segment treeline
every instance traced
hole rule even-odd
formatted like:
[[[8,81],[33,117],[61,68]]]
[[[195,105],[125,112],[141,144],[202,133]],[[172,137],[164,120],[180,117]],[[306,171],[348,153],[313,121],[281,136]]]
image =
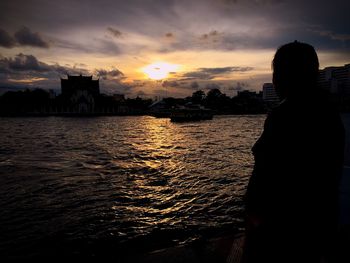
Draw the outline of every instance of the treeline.
[[[183,99],[167,98],[163,100],[171,107],[178,105],[185,105],[189,103],[201,105],[214,111],[215,114],[255,114],[266,113],[268,109],[271,105],[264,103],[261,92],[259,93],[248,91],[244,91],[238,92],[237,96],[233,97],[230,97],[223,93],[218,89],[211,89],[206,94],[203,90],[199,90],[193,93],[192,96]]]

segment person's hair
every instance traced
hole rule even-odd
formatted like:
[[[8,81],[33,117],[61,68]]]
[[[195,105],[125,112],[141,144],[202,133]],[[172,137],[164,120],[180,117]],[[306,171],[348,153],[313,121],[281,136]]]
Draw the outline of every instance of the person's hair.
[[[314,48],[314,47],[308,44],[295,41],[281,46],[277,51],[272,62],[273,74],[273,82],[279,96],[283,98],[297,94],[301,95],[306,93],[310,93],[316,88],[319,70],[319,64],[318,57]]]

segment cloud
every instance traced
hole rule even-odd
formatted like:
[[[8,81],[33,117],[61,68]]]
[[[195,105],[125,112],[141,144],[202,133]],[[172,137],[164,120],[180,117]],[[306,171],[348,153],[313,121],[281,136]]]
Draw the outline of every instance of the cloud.
[[[199,71],[195,71],[189,72],[183,74],[182,77],[184,77],[184,80],[199,79],[207,80],[212,79],[216,76],[200,71],[199,69]]]
[[[206,68],[200,68],[195,71],[189,72],[183,74],[182,77],[189,79],[198,79],[209,80],[224,74],[229,74],[233,72],[245,72],[253,70],[253,68],[251,67],[238,67],[234,66],[236,67],[226,67]]]
[[[55,79],[58,75],[77,74],[92,74],[85,69],[74,66],[63,66],[57,63],[50,65],[38,60],[35,56],[31,55],[27,55],[22,53],[20,53],[15,56],[10,58],[4,57],[0,57],[0,72],[5,72],[11,75],[28,76],[43,77],[48,74],[55,73]]]
[[[68,74],[76,75],[79,74],[89,74],[90,72],[82,68],[66,66],[59,65],[58,63],[50,65],[38,60],[35,56],[20,53],[13,57],[0,57],[0,82],[1,86],[16,85],[19,87],[24,86],[32,86],[34,85],[38,87],[47,88],[52,88],[56,89],[60,86],[59,81],[61,76]]]
[[[53,68],[45,63],[39,61],[35,56],[31,55],[26,55],[22,53],[18,53],[15,57],[6,58],[8,57],[1,57],[0,60],[0,72],[4,73],[15,74],[24,74],[27,72],[44,72],[51,71]]]
[[[166,80],[162,82],[162,87],[179,87],[179,83],[176,81],[170,81]]]
[[[208,68],[200,68],[199,70],[208,74],[216,75],[228,73],[233,72],[244,72],[253,70],[253,68],[251,67],[239,67],[236,66],[232,67],[226,67]]]
[[[44,41],[41,36],[38,32],[33,32],[27,27],[23,26],[22,28],[17,31],[14,35],[15,38],[19,45],[28,46],[44,48],[49,48],[49,46],[48,42]]]
[[[18,46],[29,46],[43,48],[49,48],[49,46],[48,42],[44,41],[39,33],[35,32],[34,34],[28,27],[23,27],[17,31],[14,35],[14,38],[11,34],[6,31],[2,29],[0,29],[0,46],[7,48],[12,48]]]
[[[11,48],[15,46],[16,42],[14,38],[6,31],[2,29],[0,29],[0,46],[7,48]]]
[[[336,33],[329,30],[319,29],[315,28],[317,29],[310,29],[310,32],[315,33],[321,36],[327,37],[333,40],[343,41],[350,41],[350,34],[346,34]]]
[[[350,1],[339,0],[329,1],[315,1],[245,0],[212,0],[170,1],[150,0],[114,1],[110,0],[88,1],[83,5],[77,1],[64,0],[60,1],[26,0],[28,1],[12,0],[5,4],[0,3],[0,23],[5,28],[16,28],[24,24],[36,29],[44,34],[57,39],[75,41],[80,44],[73,47],[77,52],[88,52],[93,47],[94,53],[107,54],[119,54],[114,46],[114,52],[107,52],[114,44],[100,43],[94,43],[94,36],[98,38],[106,35],[106,28],[110,38],[114,40],[121,38],[127,34],[129,36],[118,43],[124,54],[153,51],[167,53],[182,50],[211,50],[228,51],[240,49],[274,49],[284,43],[298,39],[305,41],[312,41],[315,46],[337,49],[342,45],[336,43],[343,41],[350,33],[347,24]],[[333,41],[328,41],[326,37],[320,37],[308,36],[306,28],[311,25],[319,25],[321,29],[334,32]],[[48,43],[39,35],[40,39],[51,46],[58,43]],[[349,51],[349,44],[343,45]],[[86,19],[91,17],[93,9],[93,19]],[[317,5],[317,12],[313,11]]]
[[[55,73],[55,76],[60,75],[60,76],[65,75],[93,75],[91,72],[81,67],[77,67],[76,65],[72,66],[66,65],[67,66],[63,66],[57,63],[56,63],[52,65],[48,65],[49,69],[50,67],[50,72]]]
[[[123,36],[123,33],[120,31],[114,28],[110,27],[108,27],[107,30],[111,35],[117,38],[119,38]]]
[[[165,34],[165,37],[168,38],[173,38],[174,36],[174,34],[170,32],[169,32]]]
[[[110,79],[121,79],[125,78],[124,74],[119,70],[115,68],[111,70],[101,69],[99,69],[95,70],[95,74],[99,77],[105,80]]]
[[[202,34],[200,37],[200,39],[205,40],[211,39],[211,40],[215,41],[216,37],[217,37],[221,34],[216,30],[212,30],[214,31],[210,31],[207,35],[207,32],[206,34]]]

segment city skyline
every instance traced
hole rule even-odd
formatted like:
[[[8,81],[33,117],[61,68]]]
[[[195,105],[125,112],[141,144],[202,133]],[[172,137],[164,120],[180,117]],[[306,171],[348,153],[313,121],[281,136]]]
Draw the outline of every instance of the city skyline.
[[[350,62],[350,32],[346,25],[347,15],[350,5],[348,1],[334,1],[330,3],[268,0],[254,1],[215,0],[195,1],[84,1],[60,1],[50,2],[38,0],[31,0],[24,3],[17,1],[3,1],[0,5],[0,88],[35,87],[59,90],[60,78],[68,74],[92,75],[101,79],[101,91],[109,94],[121,93],[131,97],[139,95],[149,97],[166,95],[176,97],[189,96],[197,89],[208,90],[219,87],[224,93],[233,96],[237,90],[261,90],[262,83],[271,82],[271,61],[276,50],[282,44],[296,40],[314,45],[319,55],[320,68],[331,66],[342,66]]]

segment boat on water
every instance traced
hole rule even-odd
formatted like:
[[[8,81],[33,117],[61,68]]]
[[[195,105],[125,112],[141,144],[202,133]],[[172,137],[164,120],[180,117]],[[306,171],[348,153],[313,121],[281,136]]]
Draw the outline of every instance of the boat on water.
[[[198,105],[187,105],[185,106],[180,106],[176,108],[173,109],[170,115],[170,118],[172,122],[178,122],[195,121],[206,120],[210,120],[213,118],[213,114],[212,110],[202,107],[204,106]]]

